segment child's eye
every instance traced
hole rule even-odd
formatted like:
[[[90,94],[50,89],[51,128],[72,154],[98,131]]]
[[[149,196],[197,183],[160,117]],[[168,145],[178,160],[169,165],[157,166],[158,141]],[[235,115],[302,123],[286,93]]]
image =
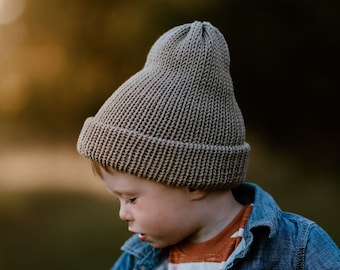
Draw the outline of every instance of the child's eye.
[[[125,203],[134,204],[136,200],[136,199],[137,198],[131,198],[124,200],[127,202]]]

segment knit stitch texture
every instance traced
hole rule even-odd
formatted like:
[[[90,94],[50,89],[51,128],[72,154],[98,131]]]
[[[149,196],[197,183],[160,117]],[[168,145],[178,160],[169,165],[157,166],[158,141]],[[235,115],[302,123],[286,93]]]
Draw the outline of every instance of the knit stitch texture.
[[[234,95],[233,85],[229,70],[230,59],[228,46],[221,32],[209,23],[195,21],[195,22],[174,27],[160,37],[151,48],[143,68],[124,83],[109,97],[94,117],[88,118],[85,122],[77,143],[78,152],[88,158],[109,167],[157,182],[175,186],[206,190],[220,190],[243,181],[246,175],[250,147],[245,141],[245,128],[243,118]]]

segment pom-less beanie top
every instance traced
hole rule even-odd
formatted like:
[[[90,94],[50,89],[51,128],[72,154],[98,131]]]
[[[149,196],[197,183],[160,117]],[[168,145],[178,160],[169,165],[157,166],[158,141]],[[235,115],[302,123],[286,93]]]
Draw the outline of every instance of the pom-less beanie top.
[[[153,45],[148,55],[144,67],[119,87],[105,102],[94,117],[87,118],[78,139],[77,148],[80,154],[103,165],[147,179],[174,186],[206,190],[221,190],[243,181],[246,174],[250,147],[245,141],[245,128],[243,118],[234,95],[233,85],[229,70],[230,60],[228,46],[221,32],[208,22],[195,22],[174,27],[162,35]]]

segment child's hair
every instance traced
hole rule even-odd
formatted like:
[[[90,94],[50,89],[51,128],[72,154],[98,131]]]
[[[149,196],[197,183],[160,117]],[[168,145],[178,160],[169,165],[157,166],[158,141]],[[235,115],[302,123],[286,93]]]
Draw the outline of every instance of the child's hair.
[[[77,148],[80,154],[105,166],[164,184],[203,190],[221,190],[244,181],[247,169],[250,147],[245,141],[245,128],[243,118],[234,95],[233,85],[229,70],[230,58],[227,43],[219,30],[207,22],[195,22],[175,27],[164,34],[152,46],[143,69],[122,84],[103,105],[95,116],[86,120],[78,140]]]
[[[95,175],[101,177],[99,178],[103,178],[102,171],[103,170],[107,172],[109,172],[109,167],[108,167],[97,162],[93,160],[91,160],[91,167],[94,174]]]

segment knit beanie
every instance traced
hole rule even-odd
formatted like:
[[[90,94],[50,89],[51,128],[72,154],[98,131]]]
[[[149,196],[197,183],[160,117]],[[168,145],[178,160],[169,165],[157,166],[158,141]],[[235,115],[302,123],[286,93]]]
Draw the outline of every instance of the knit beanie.
[[[151,48],[143,68],[124,83],[106,100],[95,116],[87,119],[84,124],[77,143],[77,150],[82,155],[105,166],[157,182],[173,186],[204,190],[221,190],[243,181],[246,174],[250,146],[245,142],[245,128],[243,118],[234,95],[232,80],[229,71],[230,59],[228,46],[221,32],[208,22],[194,22],[174,27],[162,35]]]

